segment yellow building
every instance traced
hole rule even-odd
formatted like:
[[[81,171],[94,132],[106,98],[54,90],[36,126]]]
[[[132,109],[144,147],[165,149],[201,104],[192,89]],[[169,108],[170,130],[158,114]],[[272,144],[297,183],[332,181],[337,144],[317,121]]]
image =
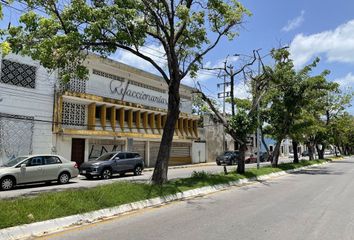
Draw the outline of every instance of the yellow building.
[[[164,125],[166,120],[168,95],[167,85],[161,77],[109,59],[104,59],[92,54],[88,58],[85,63],[89,71],[88,81],[73,79],[68,84],[61,84],[55,95],[53,141],[56,153],[79,163],[93,159],[105,152],[123,150],[128,150],[140,153],[145,160],[146,166],[153,166],[156,161]],[[170,165],[192,163],[194,140],[198,139],[197,121],[198,117],[192,115],[192,88],[181,84],[180,94],[181,96],[180,117],[176,125],[171,154]]]

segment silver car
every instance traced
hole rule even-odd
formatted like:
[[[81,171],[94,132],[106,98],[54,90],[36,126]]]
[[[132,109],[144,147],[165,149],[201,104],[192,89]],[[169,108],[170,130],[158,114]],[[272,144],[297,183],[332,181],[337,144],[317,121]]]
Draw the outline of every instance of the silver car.
[[[8,162],[0,167],[0,190],[8,190],[12,189],[15,185],[40,182],[45,182],[49,183],[52,181],[58,181],[58,183],[63,184],[68,183],[70,179],[77,177],[79,173],[77,164],[75,162],[71,162],[62,157],[57,155],[45,154],[40,155],[20,156]]]

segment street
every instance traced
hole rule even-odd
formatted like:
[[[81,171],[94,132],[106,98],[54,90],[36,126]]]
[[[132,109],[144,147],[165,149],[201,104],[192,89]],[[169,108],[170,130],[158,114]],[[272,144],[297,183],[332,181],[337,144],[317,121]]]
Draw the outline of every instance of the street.
[[[229,190],[194,199],[190,199],[173,203],[161,207],[141,211],[98,223],[80,227],[42,238],[44,239],[118,239],[168,239],[172,240],[183,239],[201,239],[205,240],[226,239],[321,239],[353,239],[354,231],[354,206],[352,202],[354,198],[354,158],[347,159],[312,168],[267,181],[241,187],[234,187]]]
[[[69,184],[61,185],[53,182],[51,185],[46,185],[42,183],[36,184],[19,186],[11,191],[0,191],[0,199],[12,198],[22,196],[30,196],[45,192],[61,191],[66,189],[70,189],[89,188],[101,185],[109,184],[118,181],[148,181],[152,178],[153,169],[148,169],[140,176],[135,176],[131,173],[127,173],[126,176],[121,177],[118,175],[108,180],[104,180],[98,179],[88,180],[84,177],[80,176],[71,180]],[[171,168],[168,173],[169,179],[183,178],[190,177],[193,171],[205,171],[214,173],[223,172],[223,166],[218,166],[214,163],[209,163],[207,164],[200,164],[176,167]],[[227,166],[228,171],[234,170],[236,168],[236,164],[232,166]],[[282,162],[288,162],[293,160],[288,158],[284,158],[279,161]],[[246,164],[246,168],[256,167],[256,164]],[[265,165],[270,164],[265,162],[260,165]]]

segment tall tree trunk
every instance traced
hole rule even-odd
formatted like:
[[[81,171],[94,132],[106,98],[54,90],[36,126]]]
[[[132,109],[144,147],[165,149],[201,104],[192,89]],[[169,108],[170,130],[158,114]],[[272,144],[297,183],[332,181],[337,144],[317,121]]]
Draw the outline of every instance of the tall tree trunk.
[[[280,152],[281,142],[282,140],[278,141],[277,142],[273,152],[272,165],[272,167],[277,167],[278,165],[278,161]]]
[[[268,145],[266,144],[263,132],[262,127],[260,127],[261,131],[261,139],[262,143],[266,150],[267,154],[267,157],[268,155],[267,159],[264,160],[267,161],[272,161],[272,158]]]
[[[316,144],[316,149],[318,153],[318,158],[320,159],[324,159],[324,156],[325,146],[323,143],[322,146],[321,150],[318,144]]]
[[[292,142],[294,157],[294,159],[293,163],[299,163],[298,148],[298,142],[293,140]]]
[[[309,160],[314,160],[314,147],[312,143],[310,142],[308,143],[307,143],[309,158]]]
[[[347,155],[346,152],[346,150],[344,144],[342,144],[341,147],[343,154],[343,155]]]
[[[245,154],[247,150],[247,145],[246,141],[247,143],[246,139],[242,145],[241,144],[240,151],[240,158],[238,162],[237,170],[237,174],[238,173],[242,174],[245,173]]]
[[[334,149],[335,153],[335,156],[338,157],[338,155],[339,147],[335,145]]]
[[[180,103],[180,97],[178,89],[179,89],[179,82],[175,81],[170,83],[169,90],[169,96],[167,117],[165,125],[163,131],[163,133],[159,150],[152,178],[152,183],[161,185],[167,182],[168,163],[170,156],[170,152],[176,123],[178,119],[180,111],[179,107]]]

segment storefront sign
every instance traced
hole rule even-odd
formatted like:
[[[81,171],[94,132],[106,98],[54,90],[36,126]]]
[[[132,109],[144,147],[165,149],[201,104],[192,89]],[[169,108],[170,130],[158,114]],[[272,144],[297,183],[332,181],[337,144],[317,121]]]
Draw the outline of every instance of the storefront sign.
[[[121,96],[122,100],[124,100],[124,97],[127,96],[138,99],[143,101],[147,101],[166,105],[168,104],[168,100],[162,96],[155,96],[151,94],[144,92],[144,90],[134,90],[129,88],[129,81],[123,82],[115,80],[111,80],[110,85],[110,90],[112,94],[117,94],[115,95]]]

